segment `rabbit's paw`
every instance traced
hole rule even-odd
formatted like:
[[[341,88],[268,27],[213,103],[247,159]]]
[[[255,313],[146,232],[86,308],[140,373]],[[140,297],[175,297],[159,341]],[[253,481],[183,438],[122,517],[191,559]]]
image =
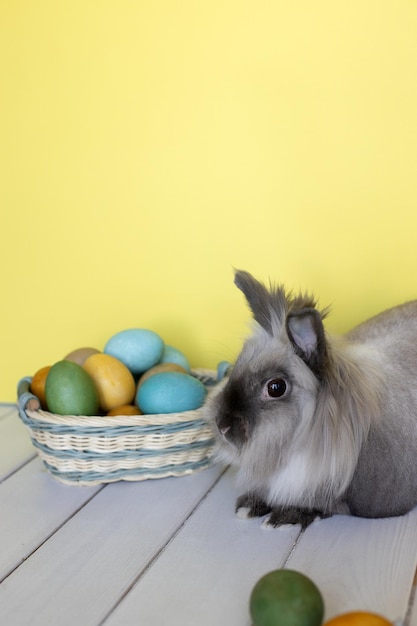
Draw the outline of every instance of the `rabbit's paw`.
[[[235,510],[237,516],[242,519],[249,519],[255,517],[261,517],[271,512],[271,507],[255,494],[251,493],[247,493],[237,498]]]
[[[271,512],[262,524],[266,528],[270,528],[287,527],[296,525],[300,525],[303,530],[315,521],[330,516],[330,515],[315,509],[312,510],[295,507],[281,507],[279,508],[273,508]]]

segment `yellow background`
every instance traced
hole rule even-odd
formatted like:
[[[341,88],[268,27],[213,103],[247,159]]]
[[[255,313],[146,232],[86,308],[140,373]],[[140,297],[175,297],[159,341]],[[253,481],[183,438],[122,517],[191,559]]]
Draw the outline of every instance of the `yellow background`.
[[[187,354],[193,365],[212,367],[220,360],[235,358],[247,329],[249,315],[242,296],[233,284],[233,267],[246,268],[259,278],[314,291],[321,305],[333,305],[328,330],[338,333],[385,307],[417,296],[415,275],[417,252],[417,3],[413,0],[141,0],[0,0],[0,148],[1,266],[0,401],[14,401],[17,379],[56,361],[78,346],[91,345],[101,349],[113,332],[130,327],[152,328]]]

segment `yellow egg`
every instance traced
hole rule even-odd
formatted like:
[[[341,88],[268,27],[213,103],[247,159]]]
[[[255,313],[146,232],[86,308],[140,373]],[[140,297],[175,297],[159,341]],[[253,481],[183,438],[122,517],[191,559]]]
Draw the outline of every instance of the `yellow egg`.
[[[152,376],[164,372],[171,372],[188,373],[186,369],[180,365],[175,363],[165,362],[167,363],[161,363],[153,367],[148,370],[141,376],[139,380],[137,389],[139,389],[143,382]]]
[[[84,363],[83,367],[93,380],[96,386],[98,393],[100,406],[103,411],[107,412],[121,405],[131,404],[135,395],[136,387],[133,375],[123,363],[111,355],[100,353],[89,355]]]

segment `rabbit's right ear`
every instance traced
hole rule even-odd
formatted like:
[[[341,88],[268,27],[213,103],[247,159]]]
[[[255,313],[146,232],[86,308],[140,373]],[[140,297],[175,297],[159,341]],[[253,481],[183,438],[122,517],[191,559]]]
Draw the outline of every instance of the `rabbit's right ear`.
[[[254,278],[250,273],[238,269],[235,274],[235,284],[244,294],[253,314],[255,320],[270,334],[274,335],[274,321],[284,322],[287,309],[287,303],[285,293],[281,288],[269,292],[265,286]]]
[[[324,329],[321,314],[314,308],[308,307],[289,312],[286,322],[287,332],[290,340],[296,352],[312,370],[316,375],[320,376],[326,361],[327,348]]]

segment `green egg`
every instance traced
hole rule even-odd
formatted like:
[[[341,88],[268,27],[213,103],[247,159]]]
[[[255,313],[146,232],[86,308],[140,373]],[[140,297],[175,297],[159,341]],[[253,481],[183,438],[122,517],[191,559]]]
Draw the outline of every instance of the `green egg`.
[[[324,604],[322,596],[316,585],[306,576],[294,570],[280,569],[270,572],[261,578],[253,588],[250,598],[250,613],[255,626],[321,626],[324,615]]]
[[[54,364],[48,374],[45,385],[45,391],[46,401],[49,411],[61,415],[96,415],[99,409],[98,393],[92,379],[86,371],[79,365],[71,361],[63,360]]]

